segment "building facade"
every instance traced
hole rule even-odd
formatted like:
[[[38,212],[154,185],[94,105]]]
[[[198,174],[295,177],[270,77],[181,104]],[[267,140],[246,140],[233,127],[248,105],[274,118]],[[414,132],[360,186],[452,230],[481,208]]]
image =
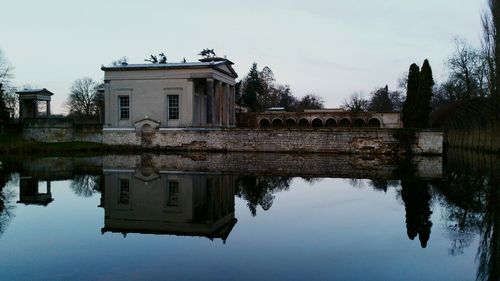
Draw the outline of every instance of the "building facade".
[[[235,80],[238,76],[232,67],[232,62],[226,59],[215,58],[207,61],[179,63],[137,64],[125,64],[100,68],[105,72],[104,109],[105,113],[104,131],[124,131],[149,132],[182,128],[211,128],[234,127],[236,122],[235,113]]]

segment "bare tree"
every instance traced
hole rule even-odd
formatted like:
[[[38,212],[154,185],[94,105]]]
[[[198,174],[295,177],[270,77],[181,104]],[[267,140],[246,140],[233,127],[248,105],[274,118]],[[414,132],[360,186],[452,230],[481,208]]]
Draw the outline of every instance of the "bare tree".
[[[478,96],[484,96],[487,92],[485,79],[486,80],[488,76],[487,73],[488,68],[483,59],[484,57],[480,50],[474,48],[462,39],[455,39],[455,53],[449,58],[448,63],[450,74],[450,80],[453,80],[457,87],[461,88],[461,95],[458,99],[475,97]]]
[[[352,94],[349,98],[344,100],[342,107],[344,110],[352,112],[362,112],[367,110],[369,103],[369,101],[365,98],[363,94],[359,92],[357,92]]]
[[[488,94],[491,96],[496,96],[496,65],[495,54],[496,50],[497,30],[495,27],[493,16],[493,1],[489,1],[489,11],[485,11],[482,15],[483,36],[482,41],[482,57],[485,64],[487,68],[487,72],[486,77],[488,88]]]
[[[0,50],[0,83],[6,87],[11,87],[11,83],[14,76],[13,72],[14,68],[9,62],[3,53],[1,49]]]
[[[66,105],[69,110],[70,114],[89,117],[98,115],[98,89],[103,86],[101,83],[92,79],[92,78],[87,77],[85,78],[77,79],[73,84],[70,89],[70,94],[68,99]]]
[[[12,84],[12,80],[14,77],[14,67],[10,63],[3,53],[0,48],[0,85],[2,85],[3,95],[3,99],[5,103],[6,108],[11,118],[15,117],[18,111],[18,98],[16,92],[16,88]]]
[[[320,96],[313,94],[308,94],[303,97],[300,100],[298,104],[298,111],[302,111],[308,109],[320,109],[324,108],[324,99]]]

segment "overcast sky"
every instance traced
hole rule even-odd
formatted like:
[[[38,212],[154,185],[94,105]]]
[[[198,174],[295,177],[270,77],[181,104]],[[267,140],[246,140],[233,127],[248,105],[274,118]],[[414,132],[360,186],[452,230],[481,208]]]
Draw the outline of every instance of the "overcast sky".
[[[15,84],[19,86],[27,84],[46,88],[54,92],[53,113],[65,112],[62,105],[74,80],[81,77],[104,78],[100,66],[124,56],[128,57],[130,63],[142,63],[149,54],[166,53],[169,62],[181,61],[184,57],[189,61],[198,60],[197,53],[204,48],[214,48],[219,56],[225,55],[234,62],[240,78],[246,75],[252,63],[257,62],[259,67],[268,66],[273,70],[278,83],[289,84],[297,96],[313,93],[324,96],[327,107],[338,107],[344,98],[357,91],[368,93],[377,86],[388,85],[395,88],[398,79],[414,61],[419,64],[427,57],[430,61],[437,81],[443,81],[446,58],[453,52],[453,39],[458,36],[478,46],[481,34],[480,14],[486,7],[486,0],[368,0],[274,1],[270,0],[238,1],[168,1],[164,0],[118,1],[87,0],[83,1],[59,0],[44,1],[6,0],[1,4],[0,29],[0,47],[15,69]]]

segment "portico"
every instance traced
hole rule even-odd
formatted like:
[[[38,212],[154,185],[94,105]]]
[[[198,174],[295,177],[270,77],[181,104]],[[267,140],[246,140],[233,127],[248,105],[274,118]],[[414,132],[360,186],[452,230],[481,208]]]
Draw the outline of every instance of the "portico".
[[[17,93],[19,96],[19,113],[20,119],[35,119],[41,117],[48,117],[51,115],[50,104],[53,93],[48,90],[44,88],[42,89],[34,89],[18,91]]]

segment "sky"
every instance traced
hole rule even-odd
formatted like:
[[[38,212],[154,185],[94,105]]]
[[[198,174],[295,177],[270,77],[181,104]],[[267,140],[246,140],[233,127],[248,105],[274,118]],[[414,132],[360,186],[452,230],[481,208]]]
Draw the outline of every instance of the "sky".
[[[481,28],[480,15],[486,8],[486,0],[321,0],[299,1],[281,0],[227,1],[223,0],[197,1],[143,0],[139,1],[91,0],[80,1],[68,0],[2,0],[0,16],[0,48],[14,67],[14,84],[20,87],[27,84],[54,91],[52,106],[53,113],[66,113],[64,105],[71,85],[76,79],[86,77],[103,80],[103,73],[99,68],[125,56],[132,63],[142,63],[151,54],[166,53],[169,62],[180,62],[184,57],[189,61],[197,61],[200,49],[213,47],[219,56],[226,56],[235,63],[234,68],[242,79],[255,61],[260,68],[268,66],[273,70],[277,83],[290,85],[294,95],[318,94],[324,98],[326,107],[337,107],[354,92],[368,93],[374,89],[388,84],[390,88],[395,88],[398,80],[413,62],[421,65],[424,59],[429,58],[436,81],[442,81],[446,76],[445,62],[454,50],[454,39],[460,37],[475,46],[480,46]]]

